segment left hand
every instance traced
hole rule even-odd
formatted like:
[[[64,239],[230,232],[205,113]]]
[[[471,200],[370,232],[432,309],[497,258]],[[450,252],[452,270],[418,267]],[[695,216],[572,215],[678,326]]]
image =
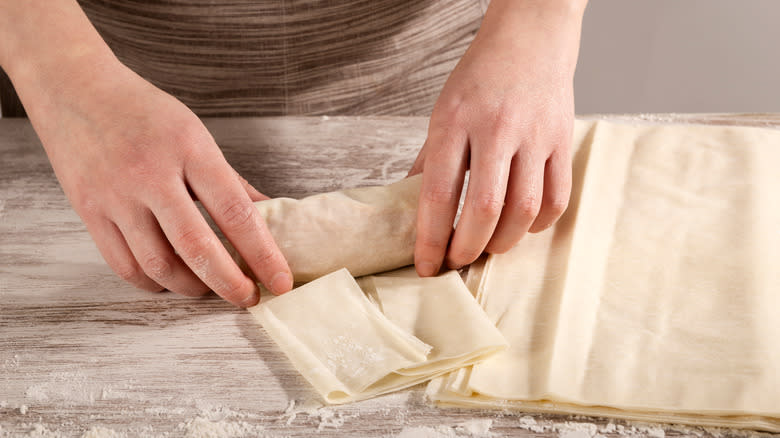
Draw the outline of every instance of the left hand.
[[[550,227],[567,207],[571,184],[571,166],[570,147],[574,116],[573,81],[584,1],[578,0],[556,0],[537,2],[519,2],[515,0],[492,0],[477,36],[448,79],[433,109],[426,140],[409,175],[423,172],[423,179],[418,214],[415,263],[420,276],[436,275],[444,261],[449,268],[459,268],[474,261],[484,251],[495,253],[507,252],[527,232],[538,232]],[[460,220],[453,233],[452,228],[465,175],[470,168],[470,179]]]

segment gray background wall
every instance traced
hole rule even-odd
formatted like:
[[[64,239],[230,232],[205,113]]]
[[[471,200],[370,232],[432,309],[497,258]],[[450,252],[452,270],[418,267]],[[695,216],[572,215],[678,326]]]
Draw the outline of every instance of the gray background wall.
[[[591,0],[585,15],[580,56],[575,82],[576,110],[578,114],[599,113],[700,112],[780,112],[780,0]]]
[[[780,2],[772,0],[658,0],[646,1],[624,0],[591,0],[585,15],[580,56],[575,81],[576,113],[679,112],[780,112]]]

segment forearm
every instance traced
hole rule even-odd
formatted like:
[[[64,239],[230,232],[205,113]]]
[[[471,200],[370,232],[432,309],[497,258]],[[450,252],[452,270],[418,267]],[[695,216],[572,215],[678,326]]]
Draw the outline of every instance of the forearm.
[[[488,8],[477,37],[479,42],[495,46],[509,46],[517,53],[535,53],[535,48],[542,47],[561,69],[561,73],[573,76],[579,50],[579,43],[582,20],[587,0],[492,0]]]
[[[16,86],[22,100],[30,100],[30,91],[40,87],[43,82],[54,86],[82,75],[82,71],[92,66],[116,61],[108,47],[92,25],[75,0],[31,0],[27,1],[9,0],[0,0],[0,66],[6,71]]]
[[[529,25],[541,25],[553,29],[563,26],[580,25],[588,0],[491,0],[483,22],[483,28],[486,23],[490,27],[502,24]]]

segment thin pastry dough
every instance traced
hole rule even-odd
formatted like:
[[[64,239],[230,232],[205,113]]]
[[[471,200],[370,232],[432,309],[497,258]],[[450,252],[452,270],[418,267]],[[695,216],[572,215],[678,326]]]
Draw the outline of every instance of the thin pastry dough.
[[[342,403],[361,398],[364,394],[375,392],[371,386],[398,369],[424,361],[431,347],[394,326],[366,297],[347,270],[343,269],[311,282],[283,295],[264,299],[258,305],[248,309],[263,326],[299,371],[329,403]]]
[[[370,277],[361,281],[361,287],[389,320],[402,330],[412,335],[433,347],[426,361],[397,371],[400,374],[413,376],[418,375],[430,376],[478,362],[507,347],[504,337],[490,321],[475,300],[456,271],[450,271],[435,277],[419,278],[412,267],[391,273]]]
[[[367,297],[347,271],[342,269],[277,297],[265,297],[260,304],[249,309],[291,361],[297,370],[314,386],[326,402],[335,404],[359,400],[408,387],[461,367],[472,364],[506,348],[506,342],[473,298],[455,271],[437,277],[421,279],[411,270],[363,278],[359,281],[367,289],[372,301]]]
[[[288,262],[296,283],[304,283],[345,267],[355,276],[369,275],[398,268],[412,264],[416,229],[416,216],[421,180],[421,174],[386,186],[364,187],[314,195],[302,199],[278,198],[255,202],[256,207],[265,221],[275,241]],[[246,264],[232,251],[243,270],[248,272]]]
[[[777,195],[780,178],[775,166],[780,160],[780,132],[751,128],[688,126],[630,126],[600,122],[595,125],[577,122],[581,140],[575,163],[575,188],[570,209],[553,229],[526,238],[507,254],[490,256],[478,280],[471,281],[487,314],[509,341],[510,348],[470,368],[435,380],[428,387],[429,396],[438,403],[461,406],[515,408],[527,411],[559,412],[780,431],[780,319],[775,316],[780,304],[780,232],[780,202]]]

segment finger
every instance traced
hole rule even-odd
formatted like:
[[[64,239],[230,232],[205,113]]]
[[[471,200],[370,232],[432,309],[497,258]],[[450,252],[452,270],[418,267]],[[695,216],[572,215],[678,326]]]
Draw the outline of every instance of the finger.
[[[407,177],[413,176],[418,174],[422,172],[425,159],[426,151],[426,147],[427,141],[426,141],[418,154],[416,159],[407,175]]]
[[[259,299],[259,291],[256,284],[240,270],[189,197],[183,184],[174,184],[168,189],[165,198],[152,199],[151,209],[166,237],[181,258],[194,274],[217,294],[233,304],[244,307],[255,305]]]
[[[193,273],[176,254],[150,211],[136,215],[128,224],[123,224],[121,229],[126,238],[130,249],[135,259],[140,265],[146,275],[160,285],[171,291],[188,296],[202,296],[209,292],[210,288]]]
[[[212,159],[210,160],[201,160],[185,168],[185,176],[202,203],[217,225],[242,257],[256,277],[273,293],[280,294],[291,290],[293,281],[290,269],[261,216],[250,200],[238,179],[233,177],[228,164],[224,159]]]
[[[434,276],[440,269],[450,238],[466,170],[468,154],[466,133],[439,134],[431,137],[426,142],[429,151],[425,159],[417,219],[417,233],[415,247],[415,265],[419,276]]]
[[[239,179],[242,185],[242,186],[252,202],[256,202],[266,200],[271,198],[265,195],[260,192],[250,184],[242,177],[239,176]]]
[[[115,224],[107,219],[101,219],[92,221],[84,221],[101,254],[107,263],[118,276],[138,288],[154,292],[161,292],[165,288],[156,283],[146,275],[134,257],[123,235]]]
[[[529,231],[533,233],[539,232],[548,228],[554,224],[566,210],[570,197],[572,182],[572,170],[570,153],[568,147],[563,151],[557,151],[552,154],[545,164],[544,184],[542,202],[540,211]]]
[[[510,173],[504,207],[494,233],[485,250],[491,253],[503,253],[512,248],[526,233],[538,214],[542,195],[545,165],[543,159],[538,159],[528,154],[518,153],[513,158],[510,168]]]
[[[236,171],[233,169],[242,186],[252,202],[255,202],[269,199],[269,197],[261,193]]]
[[[511,160],[505,151],[513,150],[498,143],[492,147],[471,147],[471,174],[460,219],[453,236],[447,255],[447,265],[452,269],[457,269],[476,260],[483,251],[492,235],[503,209]]]

